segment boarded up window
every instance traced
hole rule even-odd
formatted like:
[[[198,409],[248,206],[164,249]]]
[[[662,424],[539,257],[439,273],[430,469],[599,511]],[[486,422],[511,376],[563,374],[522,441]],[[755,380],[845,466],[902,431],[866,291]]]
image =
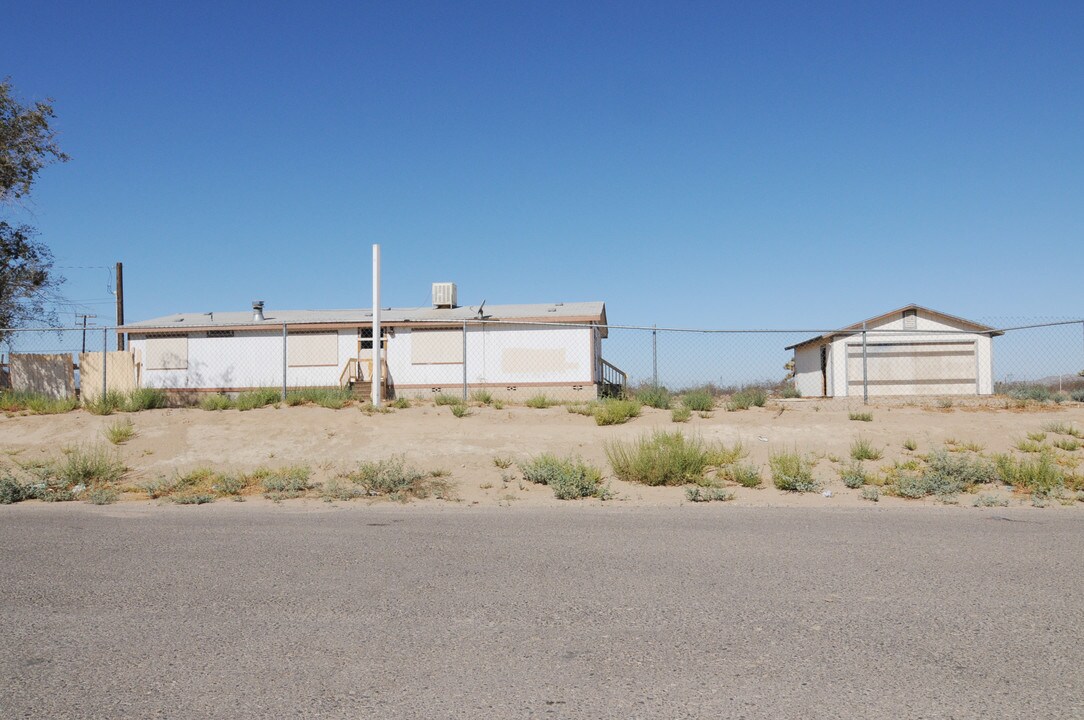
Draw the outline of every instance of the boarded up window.
[[[411,334],[411,364],[463,364],[463,331],[459,329],[448,330],[414,330]]]
[[[188,335],[177,334],[175,335],[159,335],[149,336],[146,341],[146,354],[145,367],[149,370],[163,370],[188,369]]]
[[[338,366],[338,337],[336,333],[320,332],[294,332],[288,334],[287,345],[287,355],[288,365],[292,367],[311,366]]]

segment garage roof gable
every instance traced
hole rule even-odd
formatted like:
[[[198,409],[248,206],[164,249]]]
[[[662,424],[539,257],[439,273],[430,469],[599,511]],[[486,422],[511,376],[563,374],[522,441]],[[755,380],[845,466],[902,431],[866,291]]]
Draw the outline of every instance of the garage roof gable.
[[[873,326],[901,315],[906,312],[912,310],[938,318],[962,330],[988,335],[994,337],[1004,333],[992,327],[942,312],[914,304],[905,306],[851,325],[832,332],[814,337],[786,348],[788,350],[804,347],[813,344],[824,344],[841,335],[849,335],[861,331],[865,327]]]

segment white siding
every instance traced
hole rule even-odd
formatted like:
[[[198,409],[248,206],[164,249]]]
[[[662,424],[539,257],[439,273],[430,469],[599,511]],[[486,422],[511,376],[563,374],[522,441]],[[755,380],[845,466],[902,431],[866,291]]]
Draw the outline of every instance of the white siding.
[[[591,361],[594,327],[555,328],[527,325],[468,327],[466,360],[467,378],[469,384],[565,383],[592,383],[596,374]],[[448,364],[421,364],[413,362],[415,355],[412,343],[415,336],[410,328],[398,329],[388,343],[387,358],[391,379],[396,386],[427,385],[434,387],[462,385],[464,368],[462,363]],[[449,355],[462,356],[462,330],[456,328],[443,337]]]
[[[886,322],[867,327],[867,352],[869,395],[971,395],[992,393],[992,344],[989,336],[967,332],[920,311],[916,320],[918,332],[902,332],[903,320],[902,314]],[[862,397],[862,365],[860,357],[862,334],[858,331],[851,335],[838,337],[832,341],[828,391],[836,397]],[[913,346],[912,358],[899,355],[908,345]],[[878,353],[888,353],[896,357],[877,358]],[[852,356],[848,362],[848,345]],[[895,348],[883,347],[895,343]]]
[[[796,349],[794,357],[795,365],[795,375],[794,380],[796,389],[801,393],[802,397],[819,397],[823,395],[823,380],[821,366],[821,348],[818,344]]]
[[[283,357],[282,334],[280,330],[237,331],[233,337],[208,337],[205,332],[192,332],[187,339],[187,367],[182,369],[155,369],[144,363],[141,383],[147,387],[190,389],[230,389],[260,387],[281,387],[283,380]],[[289,367],[286,384],[291,387],[316,386],[337,386],[340,372],[348,357],[356,357],[356,330],[339,331],[338,341],[323,339],[323,360],[332,351],[337,351],[338,363],[324,366]],[[142,352],[145,358],[148,338],[132,336],[131,348]]]
[[[592,364],[592,347],[598,330],[590,326],[556,328],[530,325],[469,327],[466,355],[469,384],[594,384],[596,371]],[[143,366],[143,386],[185,389],[233,389],[282,385],[283,359],[282,328],[253,331],[237,331],[233,337],[208,337],[205,332],[192,332],[187,340],[187,369],[154,369]],[[384,355],[391,382],[398,386],[462,386],[464,364],[415,364],[411,328],[395,328],[388,338]],[[337,331],[337,339],[331,346],[323,339],[320,359],[327,359],[333,349],[338,357],[335,365],[288,367],[287,386],[337,386],[342,370],[350,358],[358,357],[358,327]],[[448,348],[462,358],[462,330],[456,328],[443,335]],[[148,338],[132,334],[131,349],[145,355]],[[314,336],[294,335],[294,342],[309,343]],[[364,350],[362,360],[371,358],[370,351]]]

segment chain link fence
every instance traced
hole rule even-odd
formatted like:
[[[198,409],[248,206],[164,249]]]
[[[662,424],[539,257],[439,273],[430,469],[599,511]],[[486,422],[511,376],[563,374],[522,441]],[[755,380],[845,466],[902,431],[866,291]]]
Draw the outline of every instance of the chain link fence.
[[[488,395],[516,402],[544,394],[554,400],[586,400],[661,386],[675,393],[703,388],[720,397],[754,386],[778,397],[839,398],[861,402],[917,397],[1014,395],[1057,400],[1084,400],[1084,320],[1017,324],[983,332],[921,328],[822,330],[718,330],[472,320],[453,324],[417,322],[383,327],[380,338],[383,398]],[[0,330],[0,391],[92,400],[105,392],[125,393],[140,388],[160,388],[181,400],[209,394],[235,394],[253,390],[276,391],[283,397],[305,388],[330,388],[362,398],[370,396],[375,373],[372,328],[354,325],[334,327],[279,325],[227,328],[152,328],[124,336],[111,326]]]

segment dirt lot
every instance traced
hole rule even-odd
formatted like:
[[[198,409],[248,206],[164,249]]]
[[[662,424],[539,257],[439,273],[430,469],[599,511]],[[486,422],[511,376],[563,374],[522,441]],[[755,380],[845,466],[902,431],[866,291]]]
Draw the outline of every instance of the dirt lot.
[[[748,462],[761,466],[765,484],[756,490],[734,486],[734,505],[849,506],[869,504],[840,482],[839,470],[849,459],[851,441],[860,436],[884,452],[881,460],[865,463],[870,470],[943,447],[946,439],[974,445],[986,454],[1014,452],[1014,444],[1052,421],[1084,428],[1084,406],[1077,404],[1010,410],[1002,407],[870,406],[871,423],[848,419],[852,408],[814,400],[772,402],[766,407],[730,413],[719,409],[706,418],[695,415],[687,424],[672,423],[669,411],[645,408],[641,416],[624,425],[600,427],[589,417],[570,413],[562,406],[544,409],[475,407],[467,418],[455,418],[448,407],[421,405],[384,414],[366,414],[354,406],[337,411],[316,407],[271,407],[243,412],[235,410],[166,409],[102,417],[79,411],[53,416],[16,415],[0,419],[0,445],[6,454],[2,462],[23,462],[56,458],[67,445],[105,443],[103,430],[119,418],[131,418],[136,435],[117,449],[130,469],[125,481],[131,484],[208,465],[218,470],[249,471],[262,466],[309,465],[319,483],[365,461],[401,455],[420,469],[449,471],[459,505],[561,505],[548,488],[523,482],[515,464],[504,470],[495,465],[497,455],[518,462],[540,452],[577,455],[610,473],[603,445],[610,439],[631,439],[657,429],[700,435],[707,442],[742,443],[749,452]],[[815,475],[833,495],[783,493],[772,487],[767,465],[770,453],[795,449],[816,458]],[[683,488],[633,485],[609,478],[615,498],[606,502],[650,506],[680,505],[687,502]],[[1084,448],[1073,451],[1055,450],[1063,465],[1071,467],[1084,458]],[[936,503],[881,496],[881,505]],[[1030,498],[998,490],[1014,504],[1030,504]],[[918,445],[913,453],[902,446],[909,438]],[[959,505],[970,508],[971,500],[963,496]]]

